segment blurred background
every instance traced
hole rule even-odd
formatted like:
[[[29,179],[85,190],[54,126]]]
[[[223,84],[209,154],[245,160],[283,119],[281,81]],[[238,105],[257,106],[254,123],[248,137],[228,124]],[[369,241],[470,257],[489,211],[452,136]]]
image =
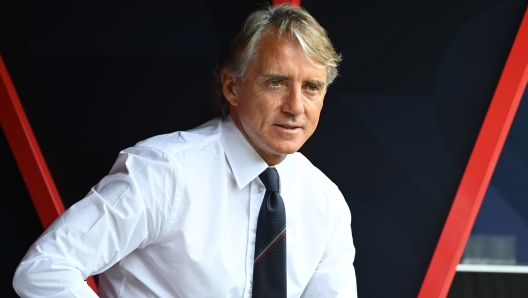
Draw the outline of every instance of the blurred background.
[[[390,1],[302,0],[301,4],[326,28],[336,48],[343,56],[340,74],[328,91],[317,131],[300,151],[338,185],[351,208],[353,237],[357,252],[355,264],[359,297],[416,297],[421,285],[498,81],[527,5],[528,0],[428,0]],[[84,196],[110,169],[119,151],[153,135],[192,128],[214,117],[209,107],[213,66],[220,60],[245,17],[266,2],[234,0],[158,1],[128,1],[2,0],[0,4],[0,50],[65,206],[69,207]],[[528,291],[528,270],[523,271],[528,259],[528,97],[525,93],[483,203],[448,297],[515,297]],[[0,216],[2,248],[0,289],[3,297],[17,297],[10,284],[15,268],[31,244],[43,230],[5,136],[0,133]]]

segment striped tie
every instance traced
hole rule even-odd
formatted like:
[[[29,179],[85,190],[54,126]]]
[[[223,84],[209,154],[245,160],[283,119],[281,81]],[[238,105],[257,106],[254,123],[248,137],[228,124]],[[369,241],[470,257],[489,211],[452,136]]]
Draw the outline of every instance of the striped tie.
[[[266,190],[258,218],[256,234],[254,265],[252,297],[286,297],[287,293],[286,262],[286,220],[284,204],[279,192],[279,174],[275,168],[267,168],[259,177],[265,186]]]

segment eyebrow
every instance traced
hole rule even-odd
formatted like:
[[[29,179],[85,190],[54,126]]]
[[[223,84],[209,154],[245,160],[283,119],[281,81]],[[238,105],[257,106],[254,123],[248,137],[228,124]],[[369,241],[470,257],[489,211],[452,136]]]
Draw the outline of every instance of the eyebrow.
[[[260,76],[269,79],[271,79],[280,81],[282,80],[286,80],[291,79],[287,76],[286,76],[278,74],[264,74]]]
[[[324,82],[317,80],[307,80],[303,82],[306,84],[313,85],[314,85],[321,88],[325,87],[326,84]]]
[[[288,80],[291,78],[289,77],[284,75],[276,74],[264,74],[260,76],[268,79],[278,80],[276,81]],[[318,80],[306,80],[302,82],[305,84],[314,85],[321,88],[325,87],[326,83],[323,82]]]

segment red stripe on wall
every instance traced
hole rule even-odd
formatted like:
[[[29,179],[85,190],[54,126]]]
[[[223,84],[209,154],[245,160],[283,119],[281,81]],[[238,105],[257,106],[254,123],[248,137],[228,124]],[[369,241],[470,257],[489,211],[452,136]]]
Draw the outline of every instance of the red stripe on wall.
[[[42,225],[46,228],[64,211],[64,207],[32,130],[13,84],[1,56],[0,57],[0,75],[2,80],[0,83],[0,118],[3,129],[9,144],[41,221]]]
[[[57,217],[65,211],[64,206],[55,185],[33,132],[13,84],[1,55],[0,56],[0,122],[5,135],[20,171],[44,229],[50,226]],[[92,288],[97,292],[97,288],[91,276],[87,281]]]
[[[454,276],[481,205],[510,128],[528,81],[528,9],[527,9],[506,63],[478,137],[463,176],[433,256],[418,296],[420,298],[447,297]]]
[[[272,3],[273,6],[284,4],[286,4],[288,3],[296,6],[300,6],[301,4],[301,0],[273,0]]]

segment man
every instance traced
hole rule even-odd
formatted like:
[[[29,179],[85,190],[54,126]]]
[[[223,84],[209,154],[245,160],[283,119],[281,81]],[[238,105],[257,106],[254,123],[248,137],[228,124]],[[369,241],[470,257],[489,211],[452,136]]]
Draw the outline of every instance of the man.
[[[23,297],[96,297],[83,280],[90,275],[99,274],[100,296],[108,297],[355,297],[354,250],[350,229],[350,211],[337,187],[297,151],[313,133],[317,125],[327,87],[337,75],[336,67],[340,60],[322,27],[304,10],[291,6],[279,6],[252,13],[235,39],[225,60],[218,69],[217,106],[225,118],[217,118],[193,130],[154,137],[122,151],[110,173],[81,200],[66,212],[34,243],[15,273],[14,288]]]

